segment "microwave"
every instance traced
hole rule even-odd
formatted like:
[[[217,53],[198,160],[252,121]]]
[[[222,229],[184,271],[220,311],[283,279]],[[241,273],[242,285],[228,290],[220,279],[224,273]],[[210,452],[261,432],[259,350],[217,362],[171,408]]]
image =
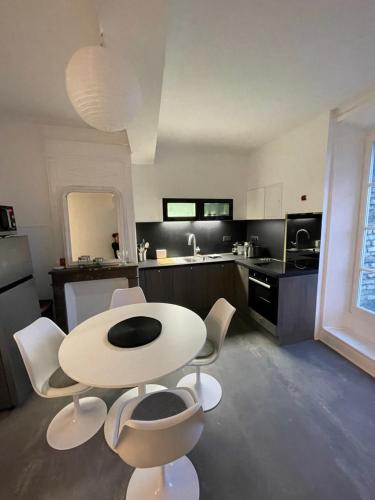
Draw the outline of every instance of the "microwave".
[[[0,235],[6,235],[15,233],[17,230],[15,218],[14,211],[13,207],[9,206],[0,205]]]

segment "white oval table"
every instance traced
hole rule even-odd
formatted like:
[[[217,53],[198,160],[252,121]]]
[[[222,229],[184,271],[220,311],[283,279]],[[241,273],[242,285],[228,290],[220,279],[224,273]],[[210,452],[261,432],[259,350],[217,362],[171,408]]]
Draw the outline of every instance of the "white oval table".
[[[73,329],[62,343],[59,352],[59,362],[64,372],[74,380],[93,387],[108,388],[119,388],[138,387],[140,394],[165,388],[158,385],[146,385],[185,366],[194,359],[204,345],[207,333],[204,321],[195,313],[181,306],[161,303],[143,303],[119,307],[104,312],[90,318]],[[161,335],[152,342],[143,346],[134,348],[119,348],[110,344],[107,338],[108,329],[123,320],[135,316],[145,316],[157,319],[162,323]],[[108,413],[104,430],[107,442],[112,449],[114,415],[116,415],[119,407],[138,394],[138,390],[134,389],[126,392],[118,398]]]

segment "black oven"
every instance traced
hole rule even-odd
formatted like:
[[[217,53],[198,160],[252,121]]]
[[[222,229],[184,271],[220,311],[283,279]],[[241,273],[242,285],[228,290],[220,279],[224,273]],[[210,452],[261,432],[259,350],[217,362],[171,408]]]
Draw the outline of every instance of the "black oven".
[[[5,235],[14,233],[17,229],[13,207],[9,206],[0,205],[0,235]]]
[[[249,294],[248,303],[249,307],[275,325],[277,324],[278,306],[278,279],[250,269],[249,274]]]

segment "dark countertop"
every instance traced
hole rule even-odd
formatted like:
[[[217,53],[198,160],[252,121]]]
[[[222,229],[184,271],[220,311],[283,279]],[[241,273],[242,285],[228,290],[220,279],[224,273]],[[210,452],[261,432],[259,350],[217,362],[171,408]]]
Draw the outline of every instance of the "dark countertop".
[[[314,274],[318,273],[318,267],[319,263],[318,259],[304,257],[303,259],[299,256],[294,259],[287,262],[273,260],[270,262],[264,262],[264,260],[257,258],[242,258],[239,256],[229,253],[221,255],[217,258],[211,258],[207,256],[198,257],[196,261],[185,261],[190,257],[175,257],[169,258],[163,263],[157,260],[152,259],[139,263],[139,269],[153,269],[158,268],[210,264],[214,264],[234,262],[247,268],[255,270],[274,277],[283,277],[299,275]]]
[[[216,264],[228,262],[234,262],[240,258],[238,256],[231,253],[225,254],[215,254],[220,256],[217,258],[210,258],[209,255],[199,257],[194,261],[190,261],[184,260],[192,258],[188,256],[186,257],[173,257],[165,259],[165,263],[161,263],[161,261],[154,259],[149,259],[144,262],[138,262],[139,269],[148,269],[169,267],[186,266],[194,265],[211,264]]]
[[[252,270],[257,271],[270,276],[278,278],[312,274],[318,274],[319,260],[314,258],[298,258],[293,260],[288,260],[287,262],[275,260],[271,260],[270,262],[265,262],[260,259],[246,259],[236,260],[236,263]]]

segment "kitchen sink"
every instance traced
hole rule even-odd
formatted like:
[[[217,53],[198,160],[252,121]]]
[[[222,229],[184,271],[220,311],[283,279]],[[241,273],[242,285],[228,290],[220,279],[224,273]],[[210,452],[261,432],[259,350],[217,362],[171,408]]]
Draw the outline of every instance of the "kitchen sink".
[[[186,262],[190,263],[199,262],[203,260],[205,260],[201,257],[185,257],[182,259]]]
[[[188,263],[191,263],[204,262],[208,260],[218,259],[222,258],[222,256],[218,254],[210,254],[206,255],[201,255],[186,257],[184,257],[181,259]]]

